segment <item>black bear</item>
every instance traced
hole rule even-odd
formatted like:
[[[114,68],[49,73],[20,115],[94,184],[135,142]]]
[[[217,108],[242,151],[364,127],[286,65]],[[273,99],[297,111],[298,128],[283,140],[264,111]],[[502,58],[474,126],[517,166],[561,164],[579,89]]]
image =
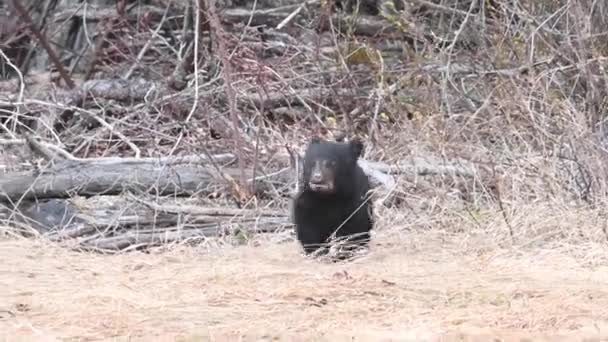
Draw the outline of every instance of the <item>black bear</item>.
[[[303,174],[300,193],[294,198],[293,217],[296,228],[296,236],[308,256],[314,252],[320,255],[328,254],[328,243],[337,239],[345,241],[345,253],[338,254],[336,260],[342,260],[350,257],[352,252],[358,249],[367,247],[370,239],[370,232],[373,227],[373,211],[372,204],[369,198],[369,180],[357,162],[363,148],[363,144],[358,138],[346,143],[326,141],[313,137],[307,148],[304,159]]]

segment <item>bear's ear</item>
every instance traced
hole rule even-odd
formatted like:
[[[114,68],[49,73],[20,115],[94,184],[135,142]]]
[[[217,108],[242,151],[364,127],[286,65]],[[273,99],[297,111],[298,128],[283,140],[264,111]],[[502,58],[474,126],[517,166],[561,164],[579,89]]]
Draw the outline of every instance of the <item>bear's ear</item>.
[[[341,133],[335,134],[334,138],[335,136],[335,141],[338,142],[342,143],[346,137],[346,134],[343,132],[339,132]]]
[[[360,157],[361,154],[364,148],[364,144],[363,143],[360,139],[355,137],[349,141],[349,146],[352,152],[355,157],[356,158]]]

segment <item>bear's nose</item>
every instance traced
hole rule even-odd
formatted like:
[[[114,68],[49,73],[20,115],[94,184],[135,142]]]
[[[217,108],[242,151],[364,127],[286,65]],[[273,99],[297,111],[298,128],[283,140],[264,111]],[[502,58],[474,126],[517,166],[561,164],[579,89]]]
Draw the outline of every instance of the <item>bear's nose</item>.
[[[310,181],[313,183],[321,183],[322,181],[322,176],[321,172],[313,172],[311,176]]]

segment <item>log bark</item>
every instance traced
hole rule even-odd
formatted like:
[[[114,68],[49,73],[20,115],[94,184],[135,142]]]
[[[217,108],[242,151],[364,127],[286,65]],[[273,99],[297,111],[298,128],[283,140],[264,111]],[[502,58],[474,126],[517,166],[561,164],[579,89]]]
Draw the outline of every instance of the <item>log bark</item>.
[[[20,199],[24,200],[54,198],[67,198],[77,195],[85,197],[90,197],[98,195],[117,195],[127,191],[145,193],[157,195],[188,196],[198,193],[205,193],[224,186],[224,180],[211,166],[192,164],[161,164],[155,158],[122,160],[119,158],[86,161],[76,160],[65,160],[55,161],[51,167],[45,169],[19,173],[7,174],[0,179],[0,202],[15,202]],[[239,171],[235,168],[225,168],[221,171],[231,176],[236,176]]]
[[[172,206],[160,206],[154,205],[154,208],[135,207],[126,214],[121,209],[102,208],[83,216],[79,214],[73,218],[68,225],[56,230],[43,232],[43,236],[54,242],[66,242],[76,249],[90,250],[107,253],[152,247],[170,243],[177,243],[195,239],[200,240],[224,236],[233,236],[240,232],[246,235],[253,233],[272,233],[289,226],[287,213],[280,211],[187,206],[179,207],[179,213],[158,212],[166,210],[178,210]]]
[[[18,206],[18,210],[11,210],[0,205],[0,219],[17,232],[23,235],[44,237],[50,241],[64,243],[77,250],[92,250],[106,253],[112,252],[146,248],[165,244],[219,237],[240,235],[248,236],[254,233],[271,233],[285,229],[291,229],[287,211],[267,209],[243,209],[224,207],[203,207],[190,204],[162,204],[139,199],[135,201],[124,197],[117,200],[122,202],[97,201],[82,208],[68,200],[55,199],[39,201],[24,201]]]

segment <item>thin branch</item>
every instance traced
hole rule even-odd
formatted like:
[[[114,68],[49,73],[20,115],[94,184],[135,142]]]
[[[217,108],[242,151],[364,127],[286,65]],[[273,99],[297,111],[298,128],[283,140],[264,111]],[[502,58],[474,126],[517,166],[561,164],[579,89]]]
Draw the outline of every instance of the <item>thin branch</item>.
[[[23,19],[28,25],[31,32],[38,40],[43,47],[47,52],[54,65],[56,66],[61,76],[64,80],[68,86],[71,90],[77,86],[75,84],[68,74],[59,58],[55,52],[48,43],[46,39],[42,34],[35,26],[33,22],[26,9],[22,5],[19,0],[12,0],[15,8]]]

